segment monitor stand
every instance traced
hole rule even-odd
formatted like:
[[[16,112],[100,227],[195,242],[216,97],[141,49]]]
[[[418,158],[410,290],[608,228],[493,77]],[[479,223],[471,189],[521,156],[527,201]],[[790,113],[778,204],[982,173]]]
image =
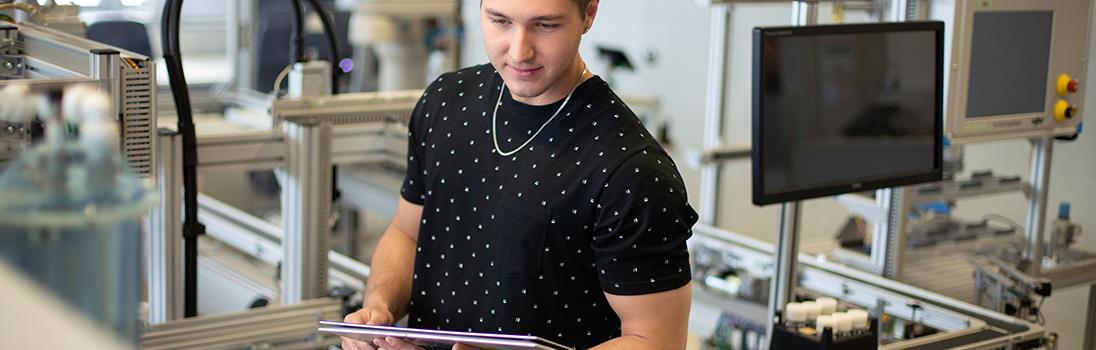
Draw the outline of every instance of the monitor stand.
[[[801,201],[781,203],[778,227],[777,239],[774,245],[775,269],[770,292],[768,310],[770,318],[767,323],[766,339],[771,345],[774,325],[785,305],[793,299],[795,277],[798,252],[800,221]]]

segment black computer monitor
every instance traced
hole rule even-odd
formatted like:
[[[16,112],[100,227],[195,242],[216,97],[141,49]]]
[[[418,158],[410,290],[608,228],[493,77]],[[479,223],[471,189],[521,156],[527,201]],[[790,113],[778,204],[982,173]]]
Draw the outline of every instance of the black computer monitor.
[[[799,27],[755,28],[753,46],[753,138],[752,142],[753,204],[760,205],[784,202],[940,180],[942,175],[943,114],[943,22],[907,22],[900,23],[833,25]]]

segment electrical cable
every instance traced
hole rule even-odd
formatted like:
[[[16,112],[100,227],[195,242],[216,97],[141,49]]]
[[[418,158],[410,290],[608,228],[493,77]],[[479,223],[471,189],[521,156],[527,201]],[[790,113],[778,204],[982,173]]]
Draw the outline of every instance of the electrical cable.
[[[323,7],[319,0],[307,0],[316,12],[320,18],[322,23],[331,53],[332,76],[331,89],[332,95],[337,94],[339,78],[341,77],[342,71],[339,66],[339,61],[341,58],[342,49],[339,43],[338,34],[335,30],[331,17]]]
[[[1016,230],[1022,230],[1023,227],[1016,222],[1008,218],[1001,215],[995,214],[987,214],[982,218],[987,221],[996,219],[998,221],[1004,222],[1009,226]]]
[[[294,28],[291,35],[292,53],[289,64],[280,72],[274,82],[272,92],[276,100],[280,96],[280,88],[283,80],[291,70],[294,64],[298,62],[305,62],[307,59],[304,52],[304,16],[302,12],[302,4],[300,0],[291,0],[290,4],[293,16],[294,24]]]
[[[293,55],[290,61],[290,66],[296,62],[304,62],[306,59],[304,53],[304,22],[300,0],[292,0],[291,2],[292,12],[294,16],[294,23],[295,25],[291,40],[293,48]]]
[[[331,52],[331,70],[332,74],[331,81],[331,94],[334,95],[338,93],[339,80],[343,72],[339,66],[342,50],[339,39],[331,18],[318,0],[308,0],[309,3],[320,17]],[[337,200],[342,196],[337,187],[338,181],[338,166],[332,166],[331,181],[331,192],[333,201]]]
[[[197,176],[196,171],[197,159],[196,136],[188,91],[179,48],[179,18],[183,0],[165,0],[162,16],[161,28],[162,50],[177,113],[178,123],[178,131],[182,137],[182,150],[184,210],[183,227],[184,253],[184,317],[197,317],[197,252],[198,236],[205,233],[205,227],[198,221],[197,188]],[[317,0],[309,1],[319,14],[327,32],[332,51],[332,65],[336,68],[340,50],[332,24]],[[336,82],[341,71],[333,68],[332,93],[338,91]],[[294,1],[294,5],[299,12],[300,8]],[[303,26],[298,26],[303,32]]]
[[[1043,314],[1043,308],[1042,310],[1043,301],[1044,303],[1046,297],[1045,296],[1041,296],[1039,301],[1036,307],[1037,309],[1036,315],[1038,324],[1043,325],[1045,325],[1045,318]]]
[[[183,228],[184,254],[184,317],[197,316],[197,282],[198,236],[205,233],[205,228],[198,220],[196,164],[197,166],[196,136],[188,91],[179,48],[179,17],[183,0],[165,0],[161,26],[162,51],[176,108],[178,121],[178,131],[182,137],[182,161],[184,208]]]
[[[294,63],[290,61],[290,64],[285,67],[278,75],[275,80],[272,90],[275,99],[280,98],[280,90],[282,83],[284,79],[292,69]]]
[[[1083,128],[1084,124],[1082,123],[1077,126],[1077,130],[1074,134],[1066,136],[1059,136],[1055,137],[1056,140],[1065,141],[1076,141],[1080,135],[1083,131]]]
[[[39,9],[35,6],[27,3],[0,3],[0,10],[4,10],[11,9],[20,10],[27,13],[33,17],[38,24],[46,25],[46,20]]]

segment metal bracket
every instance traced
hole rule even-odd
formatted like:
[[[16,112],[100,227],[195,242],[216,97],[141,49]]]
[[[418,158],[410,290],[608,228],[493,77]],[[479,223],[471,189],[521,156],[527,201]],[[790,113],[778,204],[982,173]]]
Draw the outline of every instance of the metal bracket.
[[[26,62],[24,57],[20,55],[0,55],[0,78],[5,79],[26,79]]]

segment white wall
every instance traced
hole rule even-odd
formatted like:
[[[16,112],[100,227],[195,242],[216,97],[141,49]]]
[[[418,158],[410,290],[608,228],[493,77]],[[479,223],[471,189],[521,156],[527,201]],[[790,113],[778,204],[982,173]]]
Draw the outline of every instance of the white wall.
[[[637,73],[617,74],[617,93],[652,93],[660,96],[667,119],[672,123],[671,136],[676,143],[674,149],[694,206],[699,198],[699,170],[687,166],[682,155],[686,150],[699,148],[703,131],[708,61],[709,10],[690,1],[629,0],[625,1],[604,1],[594,27],[584,38],[581,54],[595,68],[594,44],[602,43],[626,51],[637,66]],[[761,5],[738,5],[732,12],[731,68],[729,73],[728,110],[725,119],[727,144],[749,143],[750,139],[750,31],[754,26],[790,24],[792,11],[787,3]],[[1076,142],[1055,144],[1049,200],[1052,218],[1060,200],[1072,201],[1074,220],[1090,230],[1096,228],[1096,163],[1096,135],[1084,135]],[[750,165],[748,160],[726,164],[720,192],[720,227],[768,241],[775,239],[776,207],[759,208],[750,204]],[[1086,303],[1087,289],[1076,288],[1057,293],[1044,304],[1048,328],[1061,334],[1060,349],[1080,349],[1083,338],[1083,313],[1078,312]],[[1000,174],[1018,174],[1027,179],[1029,146],[1023,140],[974,145],[967,148],[966,169],[991,169]],[[803,241],[826,239],[833,235],[847,213],[830,199],[817,199],[805,202],[803,225]],[[1026,206],[1021,195],[1004,195],[960,202],[957,214],[966,217],[978,217],[991,212],[1001,214],[1022,223]],[[465,65],[485,63],[478,12],[479,0],[464,0],[462,4],[467,36],[462,61]],[[1082,238],[1081,247],[1096,252],[1096,238]],[[1087,89],[1086,104],[1096,105],[1096,89]],[[863,21],[866,15],[849,12],[847,22]],[[658,59],[652,63],[644,61],[642,53],[655,52]],[[828,8],[822,8],[820,22],[829,22]],[[1087,81],[1096,81],[1096,71],[1090,68]]]

